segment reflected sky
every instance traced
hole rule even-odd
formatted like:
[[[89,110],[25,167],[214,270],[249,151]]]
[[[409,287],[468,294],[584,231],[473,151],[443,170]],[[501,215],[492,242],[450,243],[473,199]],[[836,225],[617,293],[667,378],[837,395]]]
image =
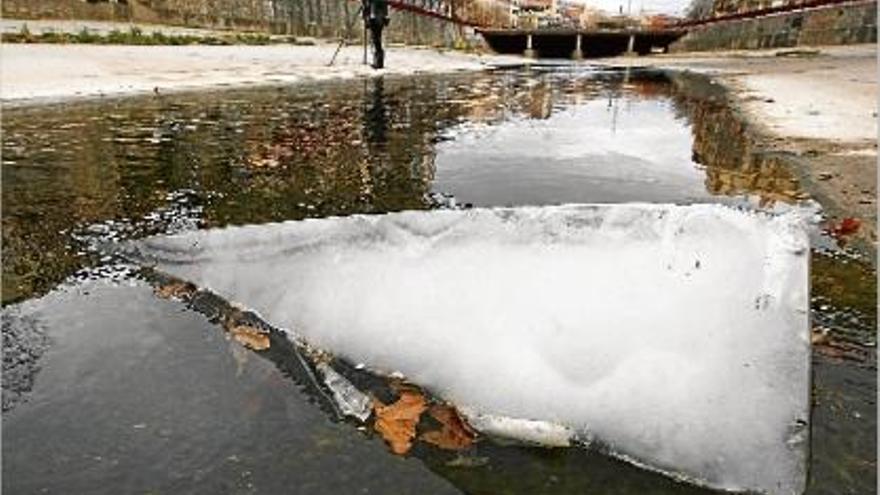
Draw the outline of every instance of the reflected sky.
[[[460,201],[480,206],[533,205],[574,203],[639,201],[654,202],[691,202],[710,198],[703,183],[705,175],[691,159],[692,137],[688,123],[675,115],[670,98],[644,99],[627,94],[589,100],[563,108],[541,119],[522,116],[510,119],[500,126],[470,127],[450,131],[456,138],[438,145],[434,189],[452,194]]]

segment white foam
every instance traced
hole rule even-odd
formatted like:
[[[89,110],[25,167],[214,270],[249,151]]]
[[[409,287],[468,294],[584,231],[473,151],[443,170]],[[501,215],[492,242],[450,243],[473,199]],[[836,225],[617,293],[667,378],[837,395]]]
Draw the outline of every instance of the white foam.
[[[553,423],[599,442],[623,458],[716,488],[795,494],[804,490],[808,442],[804,433],[809,416],[808,244],[803,224],[795,214],[772,216],[743,212],[717,205],[673,206],[634,204],[415,212],[327,219],[196,232],[146,240],[137,248],[160,268],[254,309],[271,323],[294,331],[313,345],[388,373],[396,371],[477,415]]]

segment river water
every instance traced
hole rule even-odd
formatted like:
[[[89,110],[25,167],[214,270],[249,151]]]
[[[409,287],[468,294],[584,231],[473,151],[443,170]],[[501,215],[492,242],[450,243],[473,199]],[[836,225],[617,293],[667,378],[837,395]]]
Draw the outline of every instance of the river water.
[[[575,202],[715,202],[760,209],[815,208],[781,155],[756,149],[721,88],[698,76],[634,70],[600,70],[565,64],[439,77],[387,78],[286,87],[164,95],[4,109],[2,156],[3,258],[3,489],[8,493],[683,493],[703,491],[581,449],[547,450],[482,441],[469,451],[450,454],[419,444],[408,458],[391,455],[381,440],[320,409],[283,354],[259,355],[225,339],[217,324],[177,302],[160,299],[131,269],[102,254],[107,243],[156,233],[337,215],[451,207],[557,204]],[[810,493],[868,493],[876,487],[876,279],[871,265],[816,232],[812,268],[814,326],[828,334],[814,350],[814,404]]]

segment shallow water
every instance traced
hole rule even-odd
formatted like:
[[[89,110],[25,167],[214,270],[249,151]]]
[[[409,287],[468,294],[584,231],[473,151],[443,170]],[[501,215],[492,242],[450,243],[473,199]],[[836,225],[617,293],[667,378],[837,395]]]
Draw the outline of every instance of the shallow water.
[[[649,72],[602,71],[563,66],[444,77],[389,78],[346,83],[135,98],[6,110],[3,126],[4,467],[3,488],[12,493],[190,492],[273,493],[295,486],[298,492],[549,493],[684,493],[698,490],[580,449],[551,451],[481,442],[475,450],[451,456],[420,445],[411,458],[392,457],[378,440],[324,413],[279,356],[268,360],[224,340],[217,327],[180,304],[156,299],[147,286],[101,257],[100,247],[116,240],[179,230],[325,216],[468,205],[555,204],[569,202],[719,202],[762,208],[782,208],[804,197],[782,160],[749,147],[746,130],[724,104],[724,93],[704,81]],[[876,283],[871,267],[836,249],[813,253],[814,322],[828,331],[833,345],[816,346],[812,493],[865,493],[876,484]]]

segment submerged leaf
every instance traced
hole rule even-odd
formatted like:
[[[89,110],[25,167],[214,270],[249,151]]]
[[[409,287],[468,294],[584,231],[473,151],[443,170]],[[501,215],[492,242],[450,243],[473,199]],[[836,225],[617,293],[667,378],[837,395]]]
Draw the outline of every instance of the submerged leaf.
[[[245,325],[238,325],[231,328],[230,332],[236,341],[254,350],[264,350],[270,348],[270,342],[268,334],[256,328]]]
[[[157,296],[164,299],[179,298],[186,298],[191,296],[196,291],[196,287],[190,283],[179,281],[173,281],[166,284],[155,287],[154,292]]]
[[[475,431],[468,425],[455,408],[445,405],[433,405],[428,413],[443,426],[440,430],[427,432],[421,435],[420,439],[426,442],[434,445],[442,449],[451,450],[461,450],[470,447],[473,443],[476,437]]]
[[[423,395],[418,392],[410,390],[404,390],[397,401],[390,405],[385,405],[374,399],[374,411],[376,418],[374,428],[388,443],[393,453],[403,455],[410,450],[420,416],[427,408],[426,401]]]
[[[811,345],[822,345],[827,344],[830,340],[828,334],[820,330],[814,328],[811,333]]]

